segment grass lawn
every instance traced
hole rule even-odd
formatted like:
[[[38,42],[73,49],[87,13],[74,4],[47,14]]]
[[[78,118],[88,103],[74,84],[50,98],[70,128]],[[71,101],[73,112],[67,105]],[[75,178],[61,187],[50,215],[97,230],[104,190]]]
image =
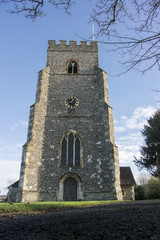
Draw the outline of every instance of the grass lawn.
[[[112,204],[116,204],[121,203],[126,201],[121,201],[113,200],[111,201],[85,201],[77,202],[79,201],[71,202],[43,202],[25,203],[0,203],[0,213],[19,213],[28,214],[35,213],[53,211],[51,210],[57,209],[70,208],[85,207],[94,206]]]

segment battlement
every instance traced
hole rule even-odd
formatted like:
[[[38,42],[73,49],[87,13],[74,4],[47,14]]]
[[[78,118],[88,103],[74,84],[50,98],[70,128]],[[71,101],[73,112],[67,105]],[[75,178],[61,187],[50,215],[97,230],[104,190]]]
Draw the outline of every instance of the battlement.
[[[60,40],[58,44],[57,44],[55,40],[49,40],[48,43],[48,51],[96,51],[97,53],[98,49],[98,45],[97,41],[90,41],[90,43],[88,46],[87,41],[80,41],[80,43],[78,46],[77,41],[70,41],[68,45],[67,43],[68,42],[64,40]]]

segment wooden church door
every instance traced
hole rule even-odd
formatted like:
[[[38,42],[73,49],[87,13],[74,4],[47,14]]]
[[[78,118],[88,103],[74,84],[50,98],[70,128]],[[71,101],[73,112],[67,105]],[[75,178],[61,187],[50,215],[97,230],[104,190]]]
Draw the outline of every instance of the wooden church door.
[[[67,178],[64,182],[64,186],[63,199],[65,201],[76,201],[77,199],[77,183],[75,179],[71,177]]]

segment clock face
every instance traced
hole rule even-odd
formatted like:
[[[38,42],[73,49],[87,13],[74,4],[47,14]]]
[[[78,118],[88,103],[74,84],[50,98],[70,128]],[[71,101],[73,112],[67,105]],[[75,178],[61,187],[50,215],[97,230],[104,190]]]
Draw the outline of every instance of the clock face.
[[[75,97],[71,96],[71,97],[66,98],[64,103],[66,107],[72,109],[78,107],[79,103],[79,100]]]

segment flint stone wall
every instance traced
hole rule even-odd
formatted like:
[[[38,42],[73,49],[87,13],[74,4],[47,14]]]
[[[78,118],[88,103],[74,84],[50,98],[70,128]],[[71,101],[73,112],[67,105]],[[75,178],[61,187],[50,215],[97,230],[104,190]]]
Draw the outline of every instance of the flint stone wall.
[[[57,44],[53,41],[49,41],[47,61],[47,67],[40,72],[37,85],[36,102],[30,109],[30,116],[28,132],[28,140],[22,156],[22,162],[19,193],[19,201],[25,202],[29,201],[50,201],[63,200],[63,182],[65,178],[71,174],[76,179],[78,187],[77,192],[78,196],[78,200],[97,200],[118,199],[122,198],[119,179],[119,169],[118,150],[115,144],[114,139],[113,118],[112,109],[109,104],[107,80],[107,74],[98,67],[98,48],[96,42],[92,42],[89,46],[84,42],[77,46],[75,42],[71,42],[68,46],[64,40]],[[60,140],[64,133],[70,130],[73,130],[79,134],[82,140],[83,154],[81,167],[76,167],[60,166]],[[67,109],[64,104],[65,99],[70,96],[74,96],[78,98],[80,103],[76,109]],[[78,62],[78,74],[72,75],[67,73],[67,65],[71,59]]]

